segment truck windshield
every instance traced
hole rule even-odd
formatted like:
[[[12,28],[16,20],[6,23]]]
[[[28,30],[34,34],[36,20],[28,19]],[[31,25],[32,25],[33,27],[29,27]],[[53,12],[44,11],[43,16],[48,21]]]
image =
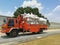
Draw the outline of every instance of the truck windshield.
[[[4,19],[3,21],[5,24],[7,20]]]
[[[14,20],[12,19],[11,18],[8,22],[8,26],[14,26]]]

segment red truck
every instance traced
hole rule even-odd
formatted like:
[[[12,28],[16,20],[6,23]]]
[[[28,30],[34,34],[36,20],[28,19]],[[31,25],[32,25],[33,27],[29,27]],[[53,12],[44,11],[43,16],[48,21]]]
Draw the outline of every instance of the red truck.
[[[48,26],[44,24],[28,24],[27,22],[27,18],[22,18],[24,17],[20,15],[19,14],[17,18],[8,18],[5,24],[2,25],[2,29],[1,32],[7,34],[5,35],[12,37],[16,37],[20,32],[24,32],[22,33],[27,32],[38,33],[42,33],[44,29],[45,30],[46,30]]]

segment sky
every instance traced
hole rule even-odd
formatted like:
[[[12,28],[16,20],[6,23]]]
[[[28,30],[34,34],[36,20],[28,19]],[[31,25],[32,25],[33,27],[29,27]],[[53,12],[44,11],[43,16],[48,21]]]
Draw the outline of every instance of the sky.
[[[20,7],[25,7],[29,6],[35,8],[33,7],[37,7],[38,8],[40,13],[43,13],[41,14],[48,18],[49,21],[52,22],[59,22],[60,24],[60,0],[0,0],[0,15],[9,16],[13,16],[14,10],[15,12],[17,8]]]

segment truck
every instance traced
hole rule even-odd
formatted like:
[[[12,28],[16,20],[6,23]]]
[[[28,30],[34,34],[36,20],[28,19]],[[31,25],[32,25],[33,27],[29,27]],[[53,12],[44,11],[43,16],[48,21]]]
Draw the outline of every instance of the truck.
[[[35,34],[36,33],[42,33],[44,31],[42,30],[47,30],[48,26],[46,24],[42,24],[36,23],[38,24],[31,23],[30,25],[27,21],[27,18],[23,18],[23,16],[22,15],[18,15],[17,18],[8,18],[7,21],[3,21],[6,23],[2,24],[2,28],[1,33],[5,33],[7,36],[14,37],[18,36],[18,35],[21,31],[22,33],[26,32],[30,32]]]

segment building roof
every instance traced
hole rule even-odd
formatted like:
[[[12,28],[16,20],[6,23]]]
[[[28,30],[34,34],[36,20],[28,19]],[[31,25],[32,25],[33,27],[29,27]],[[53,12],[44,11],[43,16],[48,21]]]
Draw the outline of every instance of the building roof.
[[[11,16],[6,16],[0,15],[0,17],[9,17]]]

